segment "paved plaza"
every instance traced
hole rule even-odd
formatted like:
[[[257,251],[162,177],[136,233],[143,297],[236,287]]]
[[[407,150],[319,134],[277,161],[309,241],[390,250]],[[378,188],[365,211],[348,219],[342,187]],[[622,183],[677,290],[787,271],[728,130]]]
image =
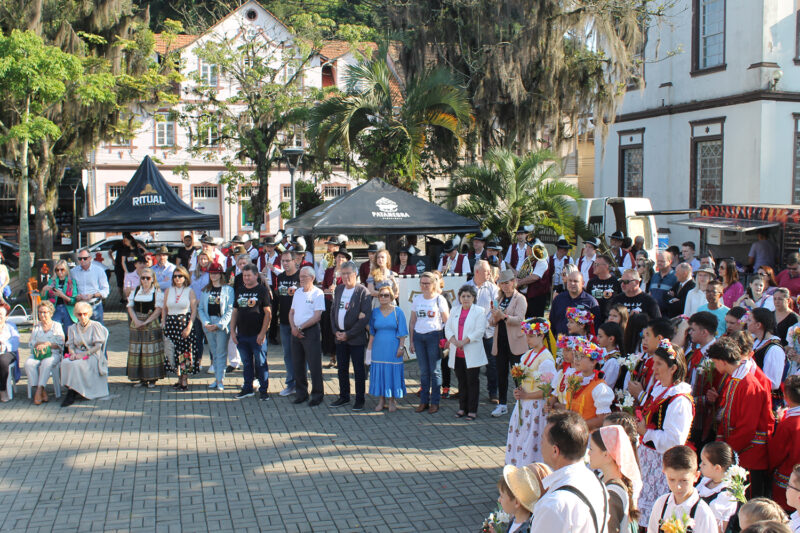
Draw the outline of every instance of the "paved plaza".
[[[414,413],[418,375],[415,362],[406,365],[408,396],[397,413],[373,413],[374,400],[369,398],[364,412],[328,408],[338,389],[335,369],[325,370],[326,403],[313,408],[279,397],[284,375],[281,346],[269,347],[271,401],[232,399],[242,380],[240,371],[227,380],[225,392],[208,391],[211,375],[204,373],[191,379],[188,393],[172,390],[173,378],[160,381],[155,389],[132,388],[125,375],[128,329],[122,313],[107,313],[106,322],[110,329],[110,399],[80,402],[63,410],[49,388],[51,402],[36,407],[27,398],[24,372],[13,401],[0,407],[0,492],[5,513],[0,525],[1,531],[239,531],[350,532],[479,531],[482,520],[495,506],[496,484],[503,462],[508,418],[493,419],[484,392],[477,421],[469,422],[454,418],[457,400],[443,400],[442,410],[434,415]]]

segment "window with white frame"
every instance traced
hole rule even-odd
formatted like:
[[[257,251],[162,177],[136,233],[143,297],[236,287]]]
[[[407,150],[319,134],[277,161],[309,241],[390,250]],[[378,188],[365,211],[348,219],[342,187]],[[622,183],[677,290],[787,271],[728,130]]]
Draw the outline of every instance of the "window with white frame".
[[[193,196],[194,200],[199,200],[214,199],[218,198],[218,188],[215,186],[195,186],[193,189]]]
[[[346,193],[348,189],[346,186],[334,185],[323,185],[323,195],[325,200],[329,200],[337,197],[342,195]]]
[[[695,69],[702,70],[722,66],[724,62],[725,40],[725,0],[695,0],[696,39],[695,62]]]
[[[125,185],[110,185],[108,188],[108,205],[113,204],[119,197],[125,188]]]
[[[724,118],[716,118],[691,123],[692,131],[692,165],[690,179],[691,186],[690,195],[691,207],[698,208],[704,204],[718,204],[723,202],[723,172]]]
[[[218,124],[215,122],[206,120],[198,121],[197,134],[198,143],[200,146],[215,147],[219,145],[219,133]]]
[[[289,185],[283,185],[282,188],[282,201],[289,202],[291,201],[291,186]]]
[[[161,115],[156,122],[156,146],[161,147],[170,147],[175,145],[175,122],[169,119],[168,115]]]
[[[215,64],[213,64],[202,62],[200,68],[200,81],[202,85],[210,87],[216,87],[218,83],[218,66]]]

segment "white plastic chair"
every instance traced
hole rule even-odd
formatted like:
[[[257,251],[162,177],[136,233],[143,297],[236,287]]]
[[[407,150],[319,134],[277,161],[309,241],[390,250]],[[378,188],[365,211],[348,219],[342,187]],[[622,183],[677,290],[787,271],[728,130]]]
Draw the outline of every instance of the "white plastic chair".
[[[61,398],[60,369],[60,365],[55,365],[50,369],[50,373],[53,382],[54,394],[56,398]],[[27,383],[27,393],[29,401],[32,397],[32,392],[33,386],[30,380],[28,378]]]
[[[7,321],[13,324],[18,327],[22,325],[32,324],[34,321],[34,315],[32,314],[29,315],[25,309],[21,304],[17,304],[8,314]],[[13,314],[19,310],[23,314]]]
[[[9,366],[9,373],[7,382],[6,387],[6,391],[10,400],[13,400],[15,383],[14,380],[14,372],[16,368],[16,362],[12,362]]]

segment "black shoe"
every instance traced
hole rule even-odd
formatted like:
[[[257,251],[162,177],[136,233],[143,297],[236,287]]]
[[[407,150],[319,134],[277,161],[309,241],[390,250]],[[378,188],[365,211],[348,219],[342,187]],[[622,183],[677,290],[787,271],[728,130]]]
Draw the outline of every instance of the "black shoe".
[[[300,404],[305,402],[308,398],[309,397],[297,397],[291,402],[294,404]]]
[[[67,407],[75,403],[76,397],[76,393],[72,390],[68,390],[68,391],[63,400],[62,399],[61,407]]]
[[[363,400],[357,400],[354,404],[353,408],[351,409],[354,411],[362,411],[364,408],[365,401]]]
[[[237,394],[233,397],[238,400],[246,398],[251,397],[255,395],[254,391],[247,392],[243,391],[242,391]]]
[[[270,397],[268,393],[264,393],[259,395],[259,400],[262,401],[266,401],[270,400]]]
[[[331,407],[338,407],[349,404],[351,400],[339,397],[339,398],[330,404],[328,405]]]
[[[320,405],[322,402],[322,398],[318,398],[320,399],[315,399],[310,401],[309,404],[311,407]]]
[[[226,368],[226,373],[231,373],[239,369],[237,368],[239,367],[233,367],[232,365],[228,365]]]

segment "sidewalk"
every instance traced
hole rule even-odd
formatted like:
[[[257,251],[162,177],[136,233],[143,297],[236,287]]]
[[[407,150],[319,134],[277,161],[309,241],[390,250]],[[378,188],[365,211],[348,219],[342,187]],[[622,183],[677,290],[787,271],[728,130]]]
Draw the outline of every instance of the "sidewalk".
[[[177,393],[169,386],[175,378],[163,379],[154,390],[132,389],[126,377],[127,324],[121,311],[105,314],[111,334],[109,348],[111,400],[78,402],[63,410],[50,392],[51,402],[36,407],[26,397],[26,376],[17,384],[14,401],[0,406],[0,502],[6,513],[0,524],[1,531],[240,531],[349,532],[478,531],[484,517],[495,507],[496,485],[503,464],[508,418],[492,419],[484,388],[478,419],[472,423],[453,418],[458,402],[445,399],[438,414],[414,414],[418,375],[415,362],[406,365],[408,396],[397,413],[373,413],[374,400],[369,398],[364,412],[328,408],[338,389],[335,369],[325,369],[325,404],[312,408],[278,396],[284,375],[281,346],[269,347],[271,401],[232,399],[242,382],[240,371],[227,380],[225,392],[208,391],[211,375],[204,373],[190,379],[190,391]]]

